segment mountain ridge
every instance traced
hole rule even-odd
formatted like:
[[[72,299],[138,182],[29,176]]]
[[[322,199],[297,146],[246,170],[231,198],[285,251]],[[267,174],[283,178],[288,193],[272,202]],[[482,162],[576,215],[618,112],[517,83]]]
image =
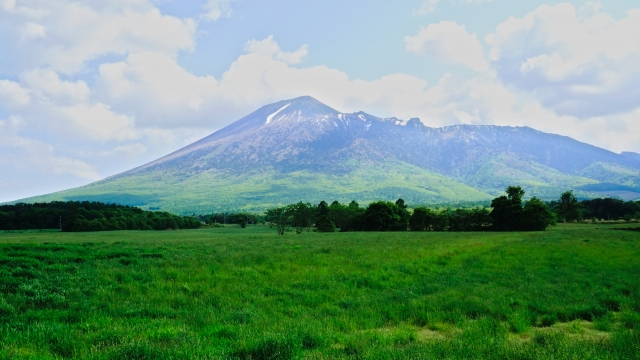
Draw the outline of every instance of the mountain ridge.
[[[85,198],[112,193],[145,196],[145,190],[130,184],[143,179],[157,193],[141,206],[176,210],[182,212],[207,206],[203,199],[198,206],[180,205],[181,201],[194,203],[188,195],[191,190],[207,195],[194,178],[221,188],[235,189],[236,201],[231,201],[212,190],[208,201],[212,209],[227,206],[243,208],[256,206],[255,180],[269,174],[260,187],[264,193],[278,194],[274,198],[314,201],[332,194],[319,186],[342,188],[335,198],[347,199],[365,191],[369,198],[348,200],[371,201],[403,194],[401,189],[406,189],[416,202],[441,201],[485,200],[514,184],[529,187],[529,194],[552,199],[564,190],[605,182],[634,188],[640,186],[640,155],[630,152],[619,154],[560,135],[545,133],[529,127],[512,127],[485,125],[455,125],[438,128],[428,127],[418,119],[381,118],[362,112],[344,113],[307,96],[266,105],[222,129],[159,159],[84,187],[29,199],[46,198],[72,199],[81,196]],[[437,187],[420,190],[418,181],[432,181]],[[584,197],[596,196],[598,192],[577,190]],[[176,184],[181,184],[183,193],[169,189]],[[253,185],[242,191],[242,182]],[[384,189],[397,189],[386,194]],[[447,189],[458,189],[453,194]]]

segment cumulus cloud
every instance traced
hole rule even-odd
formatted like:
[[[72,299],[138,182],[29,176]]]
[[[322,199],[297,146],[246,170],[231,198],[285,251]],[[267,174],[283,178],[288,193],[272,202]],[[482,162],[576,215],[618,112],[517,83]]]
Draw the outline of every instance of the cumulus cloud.
[[[0,72],[13,75],[11,79],[0,79],[0,108],[12,115],[11,120],[2,120],[0,147],[0,158],[5,159],[3,167],[12,170],[4,173],[2,181],[6,184],[22,184],[27,196],[31,182],[22,180],[43,177],[63,179],[58,186],[80,185],[84,182],[100,178],[99,173],[108,169],[124,170],[120,167],[110,165],[106,153],[113,158],[137,158],[139,163],[141,154],[147,153],[147,144],[164,152],[173,149],[190,131],[172,131],[162,127],[162,122],[137,125],[136,117],[145,118],[134,111],[118,111],[99,90],[87,72],[96,71],[91,61],[103,63],[119,58],[129,59],[154,53],[155,59],[170,58],[173,64],[180,51],[192,51],[195,45],[197,21],[189,18],[180,18],[162,14],[152,0],[86,0],[53,2],[45,0],[20,1],[2,0],[0,4],[0,43],[8,56],[0,56]],[[144,105],[153,108],[157,100],[170,104],[169,99],[150,96]],[[155,63],[151,61],[145,64],[150,72]],[[162,114],[161,119],[177,114]],[[149,151],[153,155],[160,155],[155,151]],[[101,173],[108,176],[111,170]],[[130,156],[124,156],[127,149]]]
[[[139,132],[135,127],[135,123],[132,117],[114,113],[108,105],[91,99],[91,90],[85,82],[80,80],[74,82],[61,80],[55,72],[48,70],[37,69],[21,74],[19,83],[6,80],[0,80],[0,104],[14,113],[20,115],[22,127],[47,131],[69,139],[75,138],[97,140],[102,142],[113,140],[120,141],[139,138]]]
[[[640,10],[629,10],[625,19],[615,20],[606,14],[596,13],[600,9],[593,4],[591,16],[580,17],[571,3],[554,6],[543,6],[522,18],[511,18],[498,26],[495,32],[487,36],[485,40],[491,46],[490,59],[499,76],[505,83],[515,85],[534,94],[546,106],[561,114],[571,115],[583,118],[619,114],[634,110],[640,106],[640,69],[637,65],[640,61]]]
[[[603,6],[599,0],[595,1],[590,1],[588,2],[584,5],[580,7],[579,14],[587,16],[591,16],[599,14]]]
[[[130,55],[124,61],[120,62],[102,64],[99,68],[99,74],[94,91],[96,98],[111,105],[115,111],[122,113],[135,114],[137,124],[143,127],[154,127],[171,128],[200,126],[208,121],[215,123],[215,118],[211,120],[211,115],[218,103],[216,99],[220,97],[217,80],[211,76],[195,76],[187,71],[177,63],[176,59],[168,55],[159,53],[144,52]]]
[[[21,38],[22,42],[23,42],[40,38],[46,38],[46,32],[45,27],[36,23],[31,22],[26,24],[25,25],[22,34]]]
[[[19,83],[7,80],[0,80],[0,105],[2,105],[9,108],[17,106],[23,106],[28,104],[31,99],[30,94],[30,90],[22,87]]]
[[[427,0],[422,2],[420,6],[414,11],[414,15],[426,15],[435,11],[438,3],[441,1],[439,0]]]
[[[230,121],[255,107],[264,105],[260,102],[275,100],[283,94],[270,88],[271,74],[288,69],[288,65],[300,63],[307,52],[306,44],[291,52],[283,51],[273,37],[260,40],[251,40],[244,46],[248,54],[240,57],[220,79],[209,76],[194,76],[178,64],[175,58],[162,53],[144,52],[129,55],[124,61],[101,64],[94,91],[95,98],[111,105],[114,111],[136,115],[136,124],[144,127],[159,126],[165,128],[192,127],[217,127]],[[277,81],[286,89],[288,83],[291,89],[286,94],[299,94],[302,89],[293,84],[299,82],[291,79],[285,74],[283,79]]]
[[[205,12],[202,16],[203,19],[207,21],[214,21],[219,19],[224,16],[227,17],[231,15],[232,11],[231,7],[231,3],[238,0],[208,0],[204,6]]]
[[[88,100],[90,95],[91,90],[85,81],[79,80],[74,82],[61,80],[58,74],[54,71],[42,69],[36,69],[22,73],[20,77],[24,86],[30,89],[40,98],[47,97],[49,101],[59,104],[73,104],[79,102]]]
[[[475,34],[469,34],[466,30],[464,25],[460,25],[454,22],[444,21],[437,24],[432,24],[421,30],[418,35],[405,37],[406,49],[411,52],[430,56],[444,62],[451,63],[460,64],[476,71],[488,71],[488,65],[484,57],[482,47]]]
[[[70,120],[70,127],[66,130],[71,133],[81,134],[87,138],[102,141],[114,140],[121,141],[140,138],[140,136],[134,128],[134,122],[129,116],[117,114],[111,111],[110,107],[104,104],[99,103],[97,104],[81,104],[67,107],[63,107],[59,109],[64,118]]]
[[[30,167],[38,168],[41,172],[59,174],[69,174],[87,180],[96,180],[100,178],[95,168],[80,160],[57,155],[55,154],[53,146],[43,142],[23,137],[18,134],[20,128],[24,123],[19,118],[13,117],[5,120],[0,120],[0,151],[4,148],[11,148],[13,151],[8,165],[19,168]]]
[[[301,46],[298,50],[291,52],[282,51],[279,46],[274,40],[272,34],[264,40],[257,40],[253,39],[245,44],[245,51],[249,53],[258,53],[269,56],[289,64],[297,64],[302,62],[304,57],[306,57],[308,52],[308,47],[306,44]]]
[[[69,74],[81,71],[86,61],[105,55],[113,54],[124,55],[134,52],[151,51],[173,54],[180,50],[192,50],[195,45],[196,22],[192,19],[181,19],[171,16],[164,15],[150,2],[145,0],[85,1],[76,2],[35,0],[17,4],[13,2],[5,2],[4,7],[5,11],[0,12],[0,42],[7,44],[13,44],[13,53],[11,57],[3,57],[0,61],[0,69],[15,71],[22,71],[43,66],[55,71]]]

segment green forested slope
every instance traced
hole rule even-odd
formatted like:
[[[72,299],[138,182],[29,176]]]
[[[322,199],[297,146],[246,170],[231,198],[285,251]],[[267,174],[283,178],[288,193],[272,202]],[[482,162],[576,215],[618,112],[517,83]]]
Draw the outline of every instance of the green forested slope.
[[[402,162],[388,162],[381,164],[360,166],[345,175],[333,175],[303,170],[286,174],[279,173],[272,169],[264,171],[259,170],[240,175],[217,170],[190,173],[179,173],[168,171],[153,171],[131,176],[123,176],[105,180],[79,188],[27,199],[28,202],[39,202],[69,200],[93,200],[105,202],[128,203],[145,208],[181,213],[204,213],[224,210],[262,211],[274,206],[303,201],[318,202],[322,200],[348,202],[354,200],[364,203],[381,199],[392,200],[402,197],[409,203],[439,203],[457,201],[481,201],[491,199],[490,195],[446,177]]]

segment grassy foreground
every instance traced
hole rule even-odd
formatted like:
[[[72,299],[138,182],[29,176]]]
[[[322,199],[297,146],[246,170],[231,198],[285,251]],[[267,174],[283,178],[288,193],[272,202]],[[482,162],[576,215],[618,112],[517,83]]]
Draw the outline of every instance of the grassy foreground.
[[[640,233],[583,225],[564,225],[542,233],[288,233],[281,237],[265,227],[148,232],[71,233],[38,232],[0,233],[0,359],[86,358],[91,359],[179,359],[400,358],[490,358],[625,359],[640,358]]]

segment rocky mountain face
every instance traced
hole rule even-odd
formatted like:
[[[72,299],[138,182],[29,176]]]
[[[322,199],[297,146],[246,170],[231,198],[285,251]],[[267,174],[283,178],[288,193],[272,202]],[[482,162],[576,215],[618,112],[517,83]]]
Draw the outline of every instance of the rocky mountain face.
[[[300,200],[311,201],[336,199],[366,201],[402,196],[415,203],[473,201],[488,199],[510,185],[523,185],[529,195],[555,199],[563,190],[574,189],[584,197],[615,191],[619,194],[622,185],[626,192],[622,197],[640,196],[640,154],[630,153],[618,154],[562,136],[545,133],[526,127],[477,126],[463,125],[434,128],[426,126],[418,119],[379,118],[362,112],[350,114],[340,112],[310,97],[302,97],[268,105],[195,143],[148,164],[84,187],[47,196],[68,199],[136,199],[138,205],[181,211],[227,208],[261,208],[259,201],[269,204]],[[204,195],[206,199],[197,204],[193,197]],[[148,185],[146,190],[139,185],[142,180]],[[225,200],[232,193],[236,200]]]

